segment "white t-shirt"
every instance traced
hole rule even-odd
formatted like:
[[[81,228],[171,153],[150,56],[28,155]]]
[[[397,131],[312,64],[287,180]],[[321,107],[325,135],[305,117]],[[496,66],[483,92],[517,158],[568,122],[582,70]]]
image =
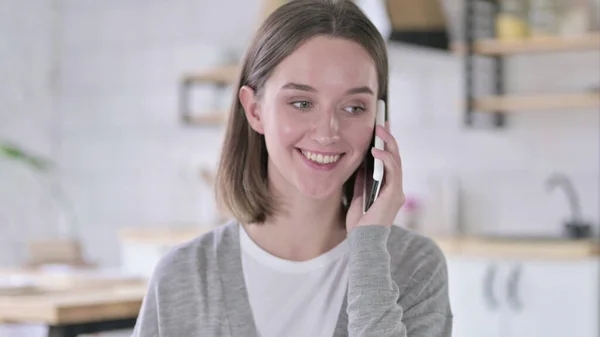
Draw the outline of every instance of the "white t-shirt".
[[[281,259],[267,252],[257,245],[240,225],[240,240],[242,256],[242,268],[254,319],[260,337],[332,337],[336,325],[347,288],[349,248],[346,239],[331,250],[311,260],[298,262]]]

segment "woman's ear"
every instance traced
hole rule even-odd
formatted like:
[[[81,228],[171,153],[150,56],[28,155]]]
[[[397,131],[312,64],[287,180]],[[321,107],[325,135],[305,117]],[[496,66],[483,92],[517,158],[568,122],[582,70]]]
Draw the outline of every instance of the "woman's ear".
[[[243,108],[247,119],[252,129],[261,134],[264,134],[264,130],[261,118],[260,112],[260,108],[256,93],[251,87],[247,86],[242,86],[239,91],[238,96]]]

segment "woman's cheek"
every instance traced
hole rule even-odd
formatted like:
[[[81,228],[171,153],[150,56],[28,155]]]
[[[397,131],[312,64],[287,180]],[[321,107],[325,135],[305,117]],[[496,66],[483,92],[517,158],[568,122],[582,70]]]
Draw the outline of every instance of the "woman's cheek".
[[[288,133],[291,131],[291,124],[288,119],[286,115],[286,111],[282,110],[285,108],[278,104],[274,104],[267,107],[266,111],[268,116],[266,121],[268,125],[269,133],[273,135],[277,135],[278,138]]]
[[[353,129],[349,136],[353,144],[355,144],[362,148],[363,150],[367,150],[372,140],[374,128],[369,124],[361,124],[354,128]]]
[[[277,142],[282,146],[286,146],[295,139],[298,132],[298,125],[292,120],[283,116],[279,116],[270,126],[270,134],[277,138]]]
[[[285,124],[281,126],[280,133],[283,138],[288,138],[293,133],[293,129],[291,125],[289,124]]]

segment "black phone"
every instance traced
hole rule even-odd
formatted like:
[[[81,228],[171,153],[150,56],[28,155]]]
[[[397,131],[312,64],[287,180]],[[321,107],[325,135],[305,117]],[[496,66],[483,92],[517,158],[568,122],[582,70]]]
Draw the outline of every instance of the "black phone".
[[[369,147],[363,163],[364,171],[363,205],[363,214],[367,211],[375,201],[378,198],[384,175],[384,166],[382,161],[373,157],[371,153],[371,147],[374,147],[383,151],[384,147],[383,140],[375,135],[375,129],[374,131],[370,149]],[[386,105],[384,100],[378,100],[377,106],[375,126],[380,125],[384,126],[387,120]]]

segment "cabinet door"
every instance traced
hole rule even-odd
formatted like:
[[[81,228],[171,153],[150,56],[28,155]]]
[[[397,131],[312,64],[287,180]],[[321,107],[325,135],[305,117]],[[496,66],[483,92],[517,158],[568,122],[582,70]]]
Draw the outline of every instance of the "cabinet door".
[[[514,261],[506,278],[506,299],[510,314],[506,315],[507,336],[514,337],[596,337],[600,335],[598,319],[600,315],[599,306],[599,263],[595,260],[580,260],[576,261]]]
[[[495,261],[487,259],[478,259],[458,257],[448,257],[449,290],[451,305],[454,316],[453,337],[497,337],[504,336],[501,331],[500,311],[501,305],[497,287],[499,283],[500,265]]]

